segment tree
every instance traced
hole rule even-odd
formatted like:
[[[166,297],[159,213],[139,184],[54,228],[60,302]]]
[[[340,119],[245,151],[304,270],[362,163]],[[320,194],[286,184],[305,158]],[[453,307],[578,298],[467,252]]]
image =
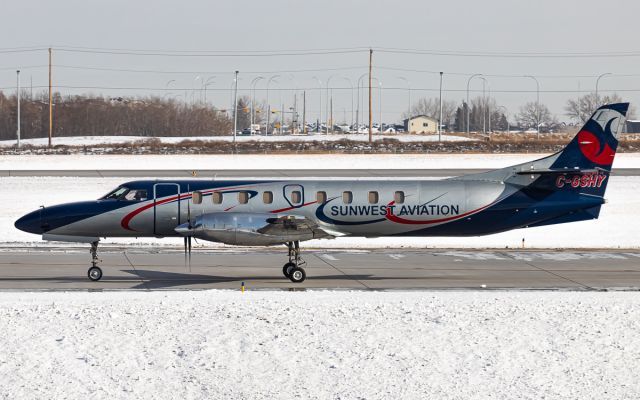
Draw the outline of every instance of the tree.
[[[532,128],[536,129],[536,127],[547,126],[558,124],[555,118],[551,113],[549,109],[543,104],[539,104],[535,102],[529,102],[521,107],[519,113],[514,117],[519,125],[524,128]]]
[[[565,114],[578,123],[585,123],[591,116],[598,106],[604,104],[617,103],[622,101],[621,97],[616,93],[605,96],[599,96],[599,103],[594,92],[582,96],[577,99],[569,99],[565,107]],[[627,114],[627,118],[634,118],[635,114],[635,109],[631,106]]]

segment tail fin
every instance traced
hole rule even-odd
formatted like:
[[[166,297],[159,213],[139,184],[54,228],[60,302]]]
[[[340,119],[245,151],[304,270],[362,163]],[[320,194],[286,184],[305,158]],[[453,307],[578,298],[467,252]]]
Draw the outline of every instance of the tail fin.
[[[618,137],[624,125],[629,103],[616,103],[602,106],[598,108],[570,143],[562,151],[557,154],[557,158],[550,167],[550,169],[562,169],[566,168],[575,169],[599,169],[609,172],[613,163],[618,144]]]

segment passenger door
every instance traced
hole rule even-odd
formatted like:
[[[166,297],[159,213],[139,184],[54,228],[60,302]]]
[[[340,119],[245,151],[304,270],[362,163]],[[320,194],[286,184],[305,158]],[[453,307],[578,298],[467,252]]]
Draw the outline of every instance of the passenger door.
[[[173,229],[180,224],[180,200],[179,202],[180,189],[179,185],[174,183],[158,183],[153,186],[154,196],[154,235],[161,236],[178,235]]]

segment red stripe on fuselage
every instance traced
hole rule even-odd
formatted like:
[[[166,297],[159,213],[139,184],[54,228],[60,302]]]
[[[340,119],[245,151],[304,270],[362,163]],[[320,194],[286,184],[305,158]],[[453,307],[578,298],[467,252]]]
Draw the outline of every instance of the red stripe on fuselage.
[[[402,224],[425,225],[451,221],[463,218],[467,216],[483,210],[495,204],[497,202],[495,201],[490,204],[468,212],[458,215],[450,217],[443,218],[431,220],[424,220],[420,221],[414,220],[410,220],[396,216],[391,213],[391,209],[387,206],[386,219],[390,221]],[[396,201],[393,201],[388,204],[388,206],[394,205]]]

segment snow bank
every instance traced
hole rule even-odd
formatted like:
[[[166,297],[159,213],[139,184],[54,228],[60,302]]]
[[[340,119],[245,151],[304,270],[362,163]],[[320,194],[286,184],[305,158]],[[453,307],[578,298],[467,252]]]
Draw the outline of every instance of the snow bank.
[[[429,237],[425,238],[403,238],[395,237],[374,239],[356,238],[340,238],[333,240],[320,240],[305,242],[304,247],[341,248],[490,248],[520,247],[524,237],[526,248],[640,248],[640,195],[640,177],[620,177],[612,176],[605,196],[609,202],[603,206],[599,219],[567,224],[516,230],[488,236],[461,238]],[[0,232],[0,241],[3,245],[28,243],[42,246],[39,236],[19,231],[13,225],[14,221],[28,212],[36,209],[41,205],[50,205],[74,201],[96,199],[122,183],[132,179],[116,178],[15,177],[0,177],[0,186],[7,189],[0,191],[0,226],[4,227]],[[130,239],[114,239],[103,242],[109,243],[160,246],[164,245],[175,246],[183,246],[181,239],[156,239],[152,238]],[[197,246],[212,247],[224,247],[223,245],[201,241]]]
[[[636,293],[462,292],[250,292],[208,291],[204,292],[0,293],[0,392],[4,398],[90,398],[103,399],[142,398],[327,399],[334,398],[531,399],[552,398],[595,399],[637,398],[640,392],[636,371],[640,368],[639,314],[640,300]]]
[[[297,169],[475,169],[493,169],[530,161],[543,157],[549,154],[301,154],[279,155],[81,155],[0,155],[0,170],[94,170],[115,169],[140,170],[167,169],[186,170],[217,169],[221,170],[272,169],[280,170]],[[640,153],[623,153],[616,156],[614,168],[640,168]]]
[[[104,144],[108,145],[128,143],[153,139],[157,139],[166,144],[174,144],[187,140],[211,142],[233,142],[233,136],[203,136],[181,137],[160,137],[154,138],[146,136],[78,136],[74,137],[53,137],[53,145],[82,146],[95,146]],[[337,141],[345,139],[355,141],[369,141],[368,134],[319,134],[313,133],[308,135],[272,135],[268,136],[256,135],[251,136],[241,135],[236,136],[236,142],[247,142],[251,141],[262,142],[282,142],[319,141]],[[437,134],[424,135],[406,134],[373,134],[373,140],[393,139],[403,142],[431,142],[440,140]],[[22,139],[20,143],[24,145],[43,146],[48,146],[48,138],[36,138],[34,139]],[[476,140],[464,136],[446,135],[441,135],[440,141],[471,141]],[[16,140],[1,140],[0,147],[16,145]]]

